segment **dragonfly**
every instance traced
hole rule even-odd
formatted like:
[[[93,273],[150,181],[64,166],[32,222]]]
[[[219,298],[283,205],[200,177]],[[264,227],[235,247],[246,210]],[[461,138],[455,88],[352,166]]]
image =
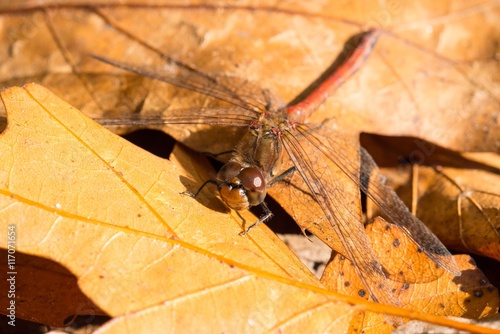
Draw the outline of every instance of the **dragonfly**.
[[[209,180],[203,184],[195,195],[208,183],[216,184],[221,198],[228,207],[235,210],[245,210],[253,206],[261,206],[265,214],[242,233],[248,233],[250,229],[272,217],[272,213],[264,202],[268,189],[291,173],[298,172],[304,181],[321,210],[325,220],[331,226],[332,238],[339,242],[341,250],[336,249],[352,262],[357,273],[374,301],[386,304],[399,304],[388,287],[386,276],[365,232],[363,222],[355,214],[346,214],[338,200],[344,196],[343,185],[339,183],[335,170],[339,170],[347,176],[348,180],[367,195],[423,252],[439,266],[456,276],[461,274],[453,257],[442,243],[419,219],[415,217],[392,189],[388,186],[373,159],[365,149],[358,147],[359,162],[353,162],[346,152],[346,141],[335,135],[325,136],[315,130],[319,127],[306,123],[307,118],[335,92],[340,85],[362,68],[374,49],[381,31],[375,28],[360,34],[358,43],[340,65],[305,97],[297,103],[286,105],[277,105],[270,92],[264,90],[259,94],[246,93],[194,68],[163,55],[166,65],[154,69],[92,54],[96,59],[122,69],[212,97],[229,103],[232,107],[185,109],[171,113],[158,119],[143,120],[104,119],[98,120],[102,125],[144,124],[148,122],[160,124],[205,124],[215,126],[232,126],[247,127],[246,133],[236,146],[229,161],[220,169],[215,180]],[[285,151],[294,166],[279,175],[278,171]]]

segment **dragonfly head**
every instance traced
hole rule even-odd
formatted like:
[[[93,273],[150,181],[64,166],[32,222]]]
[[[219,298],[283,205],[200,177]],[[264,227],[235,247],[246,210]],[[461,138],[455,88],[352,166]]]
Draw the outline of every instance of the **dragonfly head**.
[[[219,183],[219,190],[221,197],[227,206],[235,210],[241,210],[248,209],[249,207],[258,205],[263,202],[266,195],[266,182],[260,170],[254,167],[244,167],[239,163],[234,161],[230,161],[221,168],[217,176]]]

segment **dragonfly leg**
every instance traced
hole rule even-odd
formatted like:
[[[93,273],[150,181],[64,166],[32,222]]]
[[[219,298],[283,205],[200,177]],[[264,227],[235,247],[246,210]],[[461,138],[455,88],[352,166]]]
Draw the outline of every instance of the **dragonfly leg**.
[[[267,187],[269,187],[281,181],[286,177],[291,174],[293,174],[296,170],[296,166],[292,167],[287,170],[273,179],[268,183]]]
[[[193,198],[196,198],[203,189],[203,188],[209,184],[213,184],[218,185],[218,183],[214,180],[208,180],[202,184],[195,193],[188,191],[187,190],[180,193],[181,195],[185,195],[189,196]]]
[[[252,229],[261,223],[266,221],[272,218],[273,217],[273,213],[271,211],[267,206],[265,202],[262,202],[260,205],[264,211],[264,215],[260,217],[258,221],[257,221],[251,225],[244,231],[240,233],[241,236],[245,236]]]

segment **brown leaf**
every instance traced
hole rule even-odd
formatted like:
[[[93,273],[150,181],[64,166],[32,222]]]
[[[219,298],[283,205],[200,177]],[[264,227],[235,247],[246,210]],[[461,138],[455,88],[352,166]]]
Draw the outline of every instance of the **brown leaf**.
[[[452,316],[478,319],[496,314],[500,301],[497,290],[475,265],[474,261],[468,256],[456,256],[457,261],[463,273],[461,277],[456,277],[436,267],[434,263],[421,253],[418,249],[397,226],[387,223],[382,218],[377,218],[367,226],[367,233],[388,276],[393,293],[398,297],[401,307],[411,310],[416,310],[443,316]],[[343,294],[368,298],[365,288],[355,272],[352,264],[344,257],[337,254],[327,266],[321,281],[328,287]],[[376,314],[367,313],[357,315],[351,324],[350,330],[356,332],[385,332],[390,330],[383,316]]]
[[[247,87],[246,80],[257,82],[264,88],[271,88],[288,102],[324,71],[340,51],[347,39],[366,25],[366,17],[373,18],[372,25],[391,23],[382,33],[375,52],[361,72],[342,87],[319,111],[314,120],[335,119],[328,125],[335,129],[349,129],[349,136],[354,138],[362,131],[396,135],[402,134],[418,136],[457,150],[499,150],[499,121],[496,115],[498,104],[498,79],[491,74],[498,65],[493,59],[495,49],[488,46],[497,39],[499,34],[495,19],[497,9],[490,3],[480,3],[465,7],[461,4],[439,8],[430,3],[418,4],[419,11],[414,11],[411,2],[399,6],[379,7],[375,4],[364,5],[362,11],[354,5],[344,8],[335,3],[323,6],[334,6],[337,19],[329,20],[317,13],[325,13],[325,8],[316,7],[306,14],[299,8],[282,7],[271,10],[259,3],[243,8],[228,7],[226,11],[216,11],[214,7],[191,6],[171,8],[167,3],[154,8],[147,6],[99,6],[43,7],[28,12],[20,5],[17,18],[6,17],[11,33],[6,40],[12,52],[6,55],[4,70],[7,83],[34,76],[29,71],[41,73],[44,83],[91,115],[109,117],[131,112],[157,116],[159,112],[180,108],[213,105],[210,99],[113,69],[88,57],[89,53],[99,54],[149,68],[164,66],[165,60],[159,53],[176,58],[214,75],[217,79],[251,95],[264,94],[254,85]],[[241,132],[234,129],[223,132],[215,128],[166,126],[164,129],[186,144],[201,151],[222,152],[232,149]],[[281,191],[270,191],[294,216],[303,228],[316,226],[322,218],[312,204],[305,210],[288,205]],[[302,196],[300,203],[314,203],[308,193],[293,192],[293,197]],[[474,44],[474,51],[463,45],[464,40]],[[322,239],[327,242],[330,231],[326,230]],[[215,15],[206,22],[207,12]],[[47,64],[49,54],[54,61]],[[481,32],[476,28],[481,21]],[[298,182],[295,187],[304,189]]]
[[[345,6],[333,1],[305,8],[284,5],[274,8],[275,2],[256,1],[241,8],[229,6],[224,11],[224,1],[216,6],[171,6],[168,2],[152,7],[147,5],[126,7],[122,1],[116,7],[112,1],[103,7],[74,2],[70,7],[60,6],[26,10],[27,4],[8,5],[9,13],[16,12],[16,16],[4,16],[3,44],[9,46],[1,61],[1,80],[5,86],[34,80],[43,83],[91,116],[106,115],[121,115],[125,112],[153,113],[182,106],[206,103],[206,99],[181,92],[177,89],[113,69],[88,57],[89,52],[144,66],[161,66],[164,62],[152,49],[158,50],[208,73],[240,78],[256,82],[263,88],[270,88],[285,101],[291,100],[317,78],[333,61],[347,39],[367,26],[385,27],[375,52],[362,71],[342,87],[321,109],[315,119],[335,118],[340,128],[381,134],[416,136],[459,151],[482,150],[499,151],[500,121],[497,116],[499,93],[498,62],[495,58],[495,47],[500,35],[498,24],[499,10],[494,1],[467,3],[449,1],[439,7],[432,2],[404,2],[392,5],[358,2]],[[215,147],[199,134],[164,127],[179,139],[201,151],[232,149],[230,140]]]
[[[334,294],[325,289],[315,278],[263,224],[246,238],[239,236],[242,220],[209,208],[193,199],[180,196],[180,192],[185,189],[178,177],[185,175],[180,165],[155,157],[107,131],[40,86],[30,85],[25,88],[12,88],[1,93],[9,118],[8,127],[0,136],[0,205],[2,212],[0,224],[4,231],[12,224],[17,232],[14,241],[16,251],[46,257],[65,265],[77,278],[80,289],[100,308],[115,318],[102,328],[101,332],[127,330],[156,332],[166,328],[188,332],[199,330],[200,325],[213,331],[329,331],[348,330],[353,315],[362,310],[427,320],[445,325],[461,325],[452,321],[416,313],[410,314],[401,309]],[[0,235],[1,246],[7,248],[7,232]],[[248,221],[255,219],[243,213],[242,217]],[[481,329],[467,324],[466,329],[477,330]],[[183,161],[181,153],[176,158]],[[195,163],[192,158],[187,165]]]
[[[364,3],[362,12],[355,5],[343,8],[336,3],[307,9],[310,13],[304,14],[305,9],[281,7],[271,11],[261,3],[255,3],[256,8],[217,10],[213,7],[170,8],[168,4],[157,7],[96,7],[62,6],[30,11],[18,21],[14,20],[14,34],[5,34],[10,53],[6,54],[2,69],[8,83],[32,77],[39,79],[93,116],[145,111],[154,115],[159,111],[197,105],[210,105],[214,102],[202,97],[108,68],[85,58],[88,51],[148,66],[160,66],[164,62],[141,41],[210,73],[222,73],[228,77],[218,77],[239,87],[241,80],[231,80],[234,76],[254,81],[267,88],[272,88],[288,102],[315,79],[332,61],[346,39],[361,30],[368,16],[378,25],[382,16],[392,24],[383,34],[377,49],[364,70],[342,88],[317,114],[316,120],[335,117],[334,127],[351,130],[353,139],[362,131],[420,136],[454,149],[498,150],[498,78],[489,74],[494,73],[499,62],[492,61],[495,49],[488,46],[499,37],[494,6],[487,2],[466,6],[455,3],[442,7],[420,3],[416,12],[413,3],[384,7]],[[201,151],[221,152],[232,148],[238,133],[230,130],[228,137],[222,137],[220,131],[202,127],[166,127],[177,138]],[[293,204],[287,207],[299,217],[301,226],[312,226],[323,218],[307,213],[316,211],[312,205],[305,210]],[[474,51],[463,52],[463,40],[474,43]],[[327,8],[331,8],[340,19],[330,19]],[[10,9],[23,14],[23,5],[16,8],[10,5]],[[246,91],[258,94],[259,90],[252,88]],[[301,184],[294,182],[294,186],[302,190]],[[42,57],[37,53],[39,49],[45,52]],[[39,29],[41,38],[35,39]],[[456,31],[465,33],[456,37]]]
[[[485,170],[444,167],[437,168],[419,167],[412,176],[408,168],[406,175],[402,173],[403,169],[399,169],[396,174],[387,169],[383,172],[389,176],[393,176],[391,180],[393,185],[398,188],[398,193],[408,205],[413,201],[416,205],[416,214],[422,220],[428,222],[428,225],[444,244],[451,248],[461,251],[474,253],[500,260],[500,236],[498,230],[500,226],[500,195],[499,191],[500,179],[495,173]],[[495,165],[495,161],[500,161],[498,155],[488,154],[488,161],[491,165]],[[408,178],[412,177],[413,181]]]
[[[439,170],[439,174],[435,175],[436,179],[436,187],[445,188],[440,198],[443,205],[439,220],[443,223],[449,221],[454,228],[446,229],[436,229],[445,241],[446,239],[452,248],[478,254],[500,260],[500,196],[498,192],[500,181],[500,176],[485,171],[475,170],[460,170],[449,168]],[[433,197],[433,187],[425,194]],[[423,206],[429,198],[423,198],[420,202]]]
[[[0,281],[0,288],[4,291],[19,294],[13,309],[16,317],[38,323],[61,327],[65,325],[63,321],[78,314],[85,315],[89,318],[105,314],[86,297],[78,288],[76,278],[62,266],[49,260],[20,253],[15,253],[16,266],[14,274],[7,273],[6,279]],[[9,303],[12,298],[6,294],[6,298],[1,298],[1,304],[2,310],[8,310],[6,315],[10,315]],[[7,268],[8,251],[0,248],[0,257],[6,261],[1,263]],[[9,322],[13,318],[8,318]]]
[[[238,232],[242,230],[238,221],[225,213],[214,212],[190,198],[179,195],[183,188],[179,181],[179,166],[153,156],[109,133],[39,86],[31,85],[25,90],[16,88],[3,92],[3,99],[9,114],[8,129],[1,135],[2,161],[2,225],[14,224],[18,232],[16,250],[52,258],[69,268],[78,278],[81,289],[97,304],[108,313],[115,316],[134,310],[165,312],[168,306],[158,306],[162,301],[179,300],[170,307],[190,306],[195,300],[207,302],[214,294],[230,298],[226,301],[220,300],[220,306],[204,307],[208,323],[216,321],[211,312],[243,312],[245,302],[251,311],[255,299],[268,288],[268,279],[255,277],[262,267],[267,274],[290,278],[298,274],[303,282],[319,286],[315,279],[273,234],[259,229],[248,238],[239,237]],[[281,284],[274,281],[272,290],[280,296]],[[229,301],[234,298],[234,293],[242,297],[235,300],[240,307],[231,307]],[[249,296],[248,284],[255,286]],[[303,306],[309,297],[303,295]],[[2,244],[6,246],[6,238],[2,236]],[[271,258],[270,253],[275,253],[276,259]],[[293,293],[297,299],[300,294]]]

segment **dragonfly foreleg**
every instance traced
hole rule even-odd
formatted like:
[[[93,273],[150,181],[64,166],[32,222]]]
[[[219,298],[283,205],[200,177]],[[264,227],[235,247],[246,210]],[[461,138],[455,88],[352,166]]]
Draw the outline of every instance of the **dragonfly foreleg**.
[[[193,198],[196,198],[206,185],[211,184],[213,184],[218,185],[217,181],[213,180],[208,180],[202,184],[195,193],[188,191],[187,190],[180,193],[182,195],[187,195]]]
[[[262,202],[260,205],[264,212],[264,215],[261,216],[258,221],[257,221],[251,225],[244,231],[239,234],[242,236],[243,236],[247,234],[252,229],[261,223],[266,221],[272,218],[274,215],[271,211],[267,206],[265,202]]]

